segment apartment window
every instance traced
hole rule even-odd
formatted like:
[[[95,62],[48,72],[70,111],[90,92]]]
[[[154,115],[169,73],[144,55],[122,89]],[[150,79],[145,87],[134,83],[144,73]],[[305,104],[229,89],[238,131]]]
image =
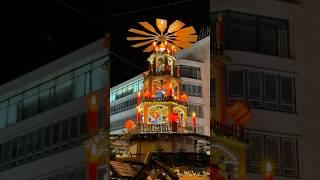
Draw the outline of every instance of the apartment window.
[[[18,139],[16,138],[17,139],[13,139],[11,142],[11,159],[16,159],[18,154]]]
[[[70,133],[69,126],[69,120],[65,120],[63,121],[62,122],[62,128],[61,141],[64,142],[68,141],[69,137],[69,131]]]
[[[137,105],[137,99],[135,98],[124,102],[110,107],[110,113],[111,115],[119,113],[133,108]]]
[[[235,96],[243,96],[244,94],[244,74],[242,70],[230,70],[228,73],[228,90],[230,95]]]
[[[40,129],[36,131],[36,136],[35,145],[35,149],[36,151],[40,151],[42,148],[44,144],[44,138],[43,140],[44,136],[44,129]]]
[[[262,173],[262,169],[265,165],[265,160],[269,160],[273,162],[274,166],[274,173],[277,175],[283,176],[298,177],[298,166],[297,139],[284,137],[281,137],[266,135],[251,132],[247,134],[250,145],[247,153],[248,167],[248,172],[258,173]]]
[[[103,59],[97,61],[92,64],[93,68],[92,73],[92,78],[91,83],[92,91],[97,90],[105,86],[106,84],[106,76],[105,72],[101,67],[105,60]]]
[[[228,93],[228,102],[231,103],[240,99],[246,99],[251,107],[278,111],[289,112],[296,112],[295,97],[295,79],[294,75],[283,73],[268,72],[263,70],[247,68],[246,67],[240,68],[229,68],[228,85],[229,88]]]
[[[216,22],[218,14],[222,14],[224,18],[225,26],[226,30],[226,48],[230,49],[248,51],[256,52],[271,55],[283,57],[288,57],[289,50],[288,39],[288,21],[284,20],[248,14],[227,10],[220,12],[214,13],[214,22]]]
[[[60,133],[60,123],[56,123],[53,125],[52,136],[53,136],[52,140],[52,144],[54,145],[58,143],[59,143],[59,141],[60,137],[59,139]]]
[[[257,35],[256,37],[257,32],[256,21],[255,17],[254,17],[247,15],[235,13],[231,13],[227,15],[226,24],[226,33],[228,36],[226,37],[227,43],[226,43],[228,48],[233,49],[251,51],[256,51],[257,45]]]
[[[78,180],[86,180],[86,167],[81,167],[79,168],[78,169]]]
[[[0,128],[2,128],[6,126],[7,124],[7,109],[8,111],[7,106],[8,102],[6,101],[4,101],[0,103]]]
[[[182,92],[186,92],[189,96],[202,97],[202,86],[195,85],[189,84],[182,84],[181,86],[181,90]]]
[[[54,78],[47,82],[39,85],[35,87],[30,90],[21,93],[4,101],[0,102],[0,128],[2,128],[20,121],[33,116],[39,113],[46,111],[59,105],[61,105],[70,101],[73,99],[83,96],[87,94],[92,90],[100,89],[104,85],[106,84],[106,77],[100,66],[102,62],[106,59],[104,58],[98,60],[69,72],[68,72],[61,76]],[[144,84],[142,79],[138,87],[142,89],[141,83]],[[91,78],[91,73],[92,75],[92,81]]]
[[[72,119],[71,117],[71,128],[70,137],[73,138],[78,137],[79,127],[79,122],[77,117],[73,117]]]
[[[262,90],[261,85],[261,74],[260,72],[248,71],[248,93],[249,97],[256,98],[261,98],[261,94]]]
[[[143,86],[143,79],[141,79],[133,83],[127,85],[118,89],[111,91],[110,97],[110,101],[112,102],[123,97],[130,95],[141,90],[142,90]]]
[[[60,121],[53,124],[36,130],[15,138],[10,140],[5,143],[0,144],[0,165],[6,165],[2,170],[16,166],[20,165],[29,161],[37,159],[41,157],[50,155],[58,149],[62,150],[74,147],[75,143],[78,144],[81,137],[79,133],[77,133],[79,124],[78,119],[82,119],[79,117],[85,117],[83,122],[87,123],[86,113],[81,113],[67,120]],[[73,136],[73,141],[64,141],[64,144],[60,143],[60,136],[62,140],[70,140],[69,135]],[[15,160],[19,160],[19,164],[13,162]],[[84,132],[88,129],[84,128]],[[9,162],[13,163],[8,164]]]
[[[55,89],[55,99],[56,105],[60,105],[65,103],[71,100],[72,94],[72,74],[70,73],[68,73],[60,77],[56,80],[57,84],[56,88]]]
[[[18,149],[19,155],[21,157],[25,156],[26,148],[25,149],[26,145],[26,136],[23,136],[19,137],[19,143],[18,141],[19,147]]]
[[[86,65],[74,71],[73,89],[73,98],[77,98],[85,95],[86,94],[85,89],[86,91],[86,72],[87,74],[90,70],[90,65]]]
[[[266,144],[265,142],[266,148],[266,159],[272,159],[272,161],[275,167],[275,170],[276,174],[280,174],[279,169],[278,169],[280,165],[281,161],[280,155],[281,151],[280,149],[281,147],[280,143],[280,139],[279,137],[275,137],[267,136],[266,139]]]
[[[51,126],[49,126],[45,128],[44,131],[44,144],[43,142],[44,147],[47,147],[51,145],[51,139],[52,135],[51,130]]]
[[[275,100],[276,100],[278,95],[277,94],[277,76],[274,74],[265,74],[264,77],[264,87],[265,85],[264,90],[265,94],[264,95],[266,99]]]
[[[35,88],[30,90],[25,93],[24,92],[23,109],[22,113],[23,111],[22,119],[25,119],[30,117],[33,116],[38,113],[38,88]]]
[[[3,157],[2,155],[3,159],[3,164],[5,164],[9,162],[10,158],[10,142],[8,141],[4,143],[3,146]]]
[[[180,76],[182,77],[194,79],[198,79],[201,80],[201,75],[200,68],[196,67],[187,66],[183,65],[180,65]]]
[[[87,115],[88,114],[85,113],[81,114],[79,118],[80,118],[80,135],[82,136],[86,134],[87,130]]]
[[[20,121],[21,120],[22,108],[22,102],[21,102],[23,97],[21,96],[23,95],[19,95],[14,97],[9,100],[8,115],[8,125],[10,125]]]
[[[294,95],[293,82],[293,78],[291,77],[287,77],[284,76],[280,77],[280,100],[284,102],[286,102],[293,103],[294,101]]]
[[[188,116],[192,116],[192,113],[195,112],[197,117],[203,118],[204,117],[203,106],[204,105],[198,104],[190,104],[189,102],[188,107]]]
[[[113,121],[114,122],[110,122],[110,130],[113,131],[121,129],[125,128],[124,127],[125,122],[130,119],[132,120],[136,120],[136,117],[134,116],[130,116],[132,117],[129,117]]]
[[[54,81],[50,81],[46,83],[41,85],[40,87],[39,98],[39,112],[43,112],[49,110],[53,104],[50,103],[53,102],[54,92]]]
[[[3,161],[2,163],[3,157],[2,158],[3,153],[3,144],[0,144],[0,170],[2,166],[2,165]]]
[[[294,176],[294,177],[298,176],[298,161],[297,156],[298,158],[297,145],[297,140],[290,138],[286,138],[282,139],[283,158],[283,166],[284,164],[283,174],[286,176]]]

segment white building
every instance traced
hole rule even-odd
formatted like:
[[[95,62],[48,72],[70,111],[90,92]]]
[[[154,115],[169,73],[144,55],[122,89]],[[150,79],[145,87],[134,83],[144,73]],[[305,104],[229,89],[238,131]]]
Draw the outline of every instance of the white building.
[[[87,132],[87,96],[92,92],[97,93],[100,107],[100,125],[103,119],[105,105],[103,99],[104,89],[107,82],[107,77],[101,65],[109,60],[108,53],[108,49],[104,48],[103,39],[93,43],[29,73],[3,85],[0,88],[0,180],[7,180],[52,179],[77,180],[86,180],[86,155],[84,149],[80,144]]]
[[[280,0],[213,0],[211,4],[211,24],[216,23],[216,18],[219,13],[224,17],[226,41],[226,55],[232,58],[232,62],[228,69],[228,101],[239,99],[244,99],[248,100],[252,108],[253,119],[248,124],[248,137],[251,143],[247,156],[248,179],[262,179],[261,170],[265,165],[262,160],[271,160],[275,167],[276,179],[282,180],[299,179],[309,180],[314,179],[319,179],[319,146],[319,122],[316,113],[320,111],[318,107],[320,89],[319,72],[319,37],[318,33],[320,28],[318,8],[320,1]]]

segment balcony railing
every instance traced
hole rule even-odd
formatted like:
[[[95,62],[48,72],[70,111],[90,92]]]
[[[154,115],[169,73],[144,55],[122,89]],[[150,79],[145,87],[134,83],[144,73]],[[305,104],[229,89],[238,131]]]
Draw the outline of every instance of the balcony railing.
[[[235,124],[225,123],[217,121],[213,121],[212,126],[211,124],[211,129],[213,132],[215,134],[219,136],[225,136],[228,138],[234,138],[243,141],[245,141],[245,131],[244,126]]]
[[[160,98],[156,97],[145,97],[142,99],[146,102],[158,101],[167,102],[174,102],[180,105],[182,105],[187,106],[187,102],[176,99],[175,99],[171,96],[165,96]]]
[[[176,124],[172,123],[151,124],[143,123],[137,123],[135,127],[129,130],[129,133],[193,133],[200,134],[204,135],[204,127],[199,125],[196,125],[196,127],[194,127],[191,125],[189,125],[183,126],[177,123]]]

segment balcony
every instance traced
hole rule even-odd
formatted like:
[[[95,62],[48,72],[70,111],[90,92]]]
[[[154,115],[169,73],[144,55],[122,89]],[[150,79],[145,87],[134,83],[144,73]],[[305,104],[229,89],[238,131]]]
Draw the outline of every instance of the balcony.
[[[244,126],[238,125],[237,124],[225,123],[217,121],[213,121],[213,123],[211,123],[211,130],[213,133],[219,137],[225,137],[229,139],[235,139],[242,142],[246,142],[245,137],[245,131]]]
[[[172,123],[165,123],[157,124],[137,123],[136,126],[128,131],[131,134],[158,133],[184,133],[188,134],[192,133],[197,134],[204,135],[204,127],[199,125],[196,125],[196,127],[192,127],[194,126],[188,124],[184,126],[181,125],[177,123],[176,124]]]

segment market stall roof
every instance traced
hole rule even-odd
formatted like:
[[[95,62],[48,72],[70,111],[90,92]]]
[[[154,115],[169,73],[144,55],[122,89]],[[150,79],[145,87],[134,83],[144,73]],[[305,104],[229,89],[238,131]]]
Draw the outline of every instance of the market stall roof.
[[[117,176],[118,177],[122,177],[122,178],[126,177],[131,178],[129,177],[133,178],[138,172],[141,168],[141,166],[132,164],[130,163],[115,161],[110,161],[111,169]]]

